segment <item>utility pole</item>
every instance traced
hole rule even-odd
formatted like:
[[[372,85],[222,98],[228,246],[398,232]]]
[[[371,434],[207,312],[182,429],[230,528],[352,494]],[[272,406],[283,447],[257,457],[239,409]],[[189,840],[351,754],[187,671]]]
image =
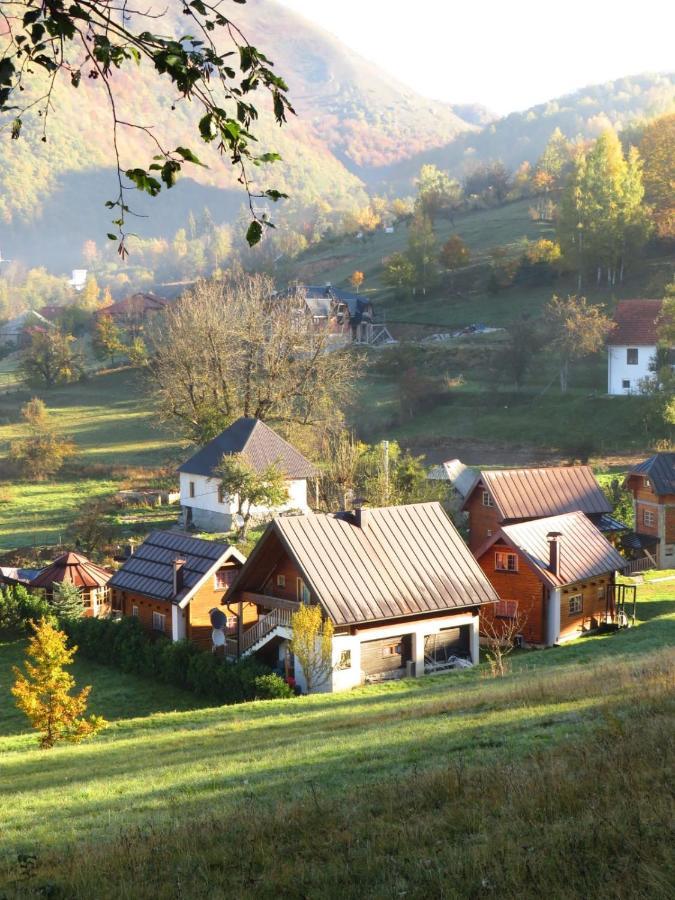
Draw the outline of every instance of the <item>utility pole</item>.
[[[389,501],[389,440],[382,440],[383,458],[383,467],[385,491],[387,502]]]

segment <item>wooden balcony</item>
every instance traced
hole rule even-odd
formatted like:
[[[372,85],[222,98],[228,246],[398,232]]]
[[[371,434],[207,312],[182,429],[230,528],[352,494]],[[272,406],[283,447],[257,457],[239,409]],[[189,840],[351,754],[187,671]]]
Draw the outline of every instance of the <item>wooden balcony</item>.
[[[293,612],[298,610],[301,605],[299,602],[273,596],[247,591],[242,591],[240,597],[243,603],[251,603],[269,609],[279,609],[288,610]]]

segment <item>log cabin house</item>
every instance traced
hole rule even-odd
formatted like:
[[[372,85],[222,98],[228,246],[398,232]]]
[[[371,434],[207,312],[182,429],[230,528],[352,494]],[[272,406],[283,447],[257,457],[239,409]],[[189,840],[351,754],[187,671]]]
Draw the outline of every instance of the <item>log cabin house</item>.
[[[523,617],[522,637],[529,645],[550,646],[574,638],[603,624],[617,623],[625,600],[625,590],[615,582],[616,571],[624,568],[625,560],[584,513],[578,512],[502,526],[475,552],[478,562],[501,599],[497,605],[481,610],[481,615],[491,620]]]
[[[603,533],[610,535],[626,531],[628,527],[611,516],[612,507],[600,488],[591,468],[585,465],[579,466],[493,470],[483,470],[476,477],[462,507],[469,517],[469,546],[475,552],[485,541],[496,534],[501,526],[578,511],[583,512]]]
[[[374,325],[374,311],[371,301],[366,297],[339,289],[328,284],[323,286],[303,285],[294,285],[283,291],[279,292],[277,296],[282,297],[298,294],[303,298],[308,313],[315,328],[321,331],[327,330],[332,342],[340,344],[353,342],[364,343],[371,343]]]
[[[675,452],[658,453],[634,467],[625,478],[625,487],[632,493],[634,514],[634,532],[623,540],[623,546],[639,561],[644,561],[644,568],[675,568]]]
[[[271,522],[236,578],[225,600],[229,610],[236,609],[241,622],[235,652],[239,657],[255,654],[294,677],[301,689],[305,686],[300,665],[290,655],[291,615],[303,603],[319,605],[334,627],[332,658],[333,670],[319,690],[332,691],[347,689],[362,683],[448,669],[460,660],[478,662],[478,609],[498,601],[497,595],[439,503],[426,503],[378,509],[359,509],[349,512],[277,518]]]
[[[230,544],[196,538],[180,532],[168,531],[155,531],[129,556],[110,581],[113,615],[137,616],[146,630],[176,640],[187,639],[206,647],[211,647],[212,629],[209,612],[214,607],[222,607],[225,595],[246,558]],[[228,631],[237,628],[234,620],[228,617]]]
[[[70,584],[79,588],[82,599],[84,617],[105,617],[111,612],[109,584],[112,575],[110,571],[95,564],[81,554],[74,552],[67,552],[56,559],[48,566],[37,573],[28,581],[27,586],[29,590],[43,594],[48,601],[52,600],[56,588],[62,584]]]

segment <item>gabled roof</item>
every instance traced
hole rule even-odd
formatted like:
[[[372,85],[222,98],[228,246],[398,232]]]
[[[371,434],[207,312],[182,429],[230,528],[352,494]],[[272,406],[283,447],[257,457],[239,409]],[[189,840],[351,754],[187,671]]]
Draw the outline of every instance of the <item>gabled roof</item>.
[[[563,515],[550,517],[504,526],[476,552],[477,559],[483,556],[496,542],[501,541],[519,551],[525,556],[540,579],[550,587],[555,588],[622,569],[627,562],[615,549],[590,520],[582,512],[574,512]],[[556,576],[549,569],[549,543],[546,536],[551,532],[559,532],[559,543],[560,574]]]
[[[462,497],[466,497],[468,493],[471,489],[476,479],[476,470],[468,467],[462,463],[459,459],[451,459],[432,467],[429,471],[428,475],[429,479],[434,480],[449,481],[453,487]]]
[[[81,588],[94,588],[106,586],[111,577],[111,572],[95,564],[81,554],[74,552],[69,552],[60,556],[50,565],[43,569],[29,581],[31,587],[49,588],[56,583],[69,583]]]
[[[434,612],[459,609],[497,601],[497,594],[439,503],[423,503],[361,511],[361,525],[353,513],[317,514],[277,518],[271,523],[230,589],[230,597],[238,590],[250,589],[257,576],[256,559],[265,559],[265,543],[278,539],[299,568],[306,583],[335,625],[349,625]]]
[[[339,301],[347,305],[351,319],[359,320],[363,318],[370,319],[372,315],[372,302],[365,296],[336,288],[329,284],[321,286],[300,284],[280,293],[280,295],[287,294],[292,291],[304,292],[307,304],[314,315],[327,315],[330,311],[330,301]]]
[[[485,470],[480,473],[468,494],[463,509],[479,483],[489,491],[502,521],[539,518],[580,510],[588,515],[610,513],[613,509],[599,486],[589,465],[564,467],[495,470]]]
[[[619,301],[614,316],[615,327],[608,337],[607,344],[611,346],[655,346],[659,340],[658,329],[658,321],[662,308],[662,301],[657,299],[637,299]]]
[[[150,534],[114,575],[108,584],[112,587],[156,599],[172,602],[184,607],[204,580],[230,559],[243,563],[246,558],[228,543],[196,538],[181,532],[165,531],[155,531]],[[174,597],[174,562],[178,559],[185,559],[182,590]]]
[[[660,495],[675,494],[675,452],[670,452],[658,453],[635,466],[628,474],[644,476],[650,478],[655,494]]]
[[[172,302],[169,299],[155,294],[151,292],[138,292],[125,298],[99,310],[96,315],[107,315],[112,317],[132,315],[133,316],[143,316],[150,312],[157,312],[162,310]]]
[[[241,417],[179,467],[179,472],[210,477],[225,455],[241,453],[260,474],[271,464],[277,464],[288,478],[295,479],[309,478],[317,475],[314,466],[298,451],[263,422],[258,419]]]

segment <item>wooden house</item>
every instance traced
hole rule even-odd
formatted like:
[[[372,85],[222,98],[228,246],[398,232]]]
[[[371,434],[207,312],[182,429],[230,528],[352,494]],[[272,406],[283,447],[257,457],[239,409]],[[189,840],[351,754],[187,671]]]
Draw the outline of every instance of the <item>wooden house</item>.
[[[275,508],[260,506],[252,508],[253,518],[266,518],[272,514],[290,510],[309,511],[307,481],[317,474],[315,468],[302,454],[264,423],[256,418],[241,417],[179,467],[181,512],[184,528],[195,527],[204,531],[228,532],[232,527],[238,504],[237,499],[222,492],[220,480],[213,474],[225,455],[242,454],[257,471],[262,472],[271,464],[277,465],[286,476],[287,502]]]
[[[611,516],[612,507],[600,488],[591,468],[587,465],[566,467],[484,470],[477,475],[462,508],[469,516],[469,545],[474,552],[503,525],[532,520],[577,511],[583,512],[603,533],[610,534],[625,531],[628,527]]]
[[[301,687],[305,681],[299,663],[290,655],[291,615],[302,604],[319,604],[325,618],[333,623],[332,671],[320,689],[326,691],[346,689],[365,682],[437,671],[454,666],[458,660],[478,662],[478,610],[485,604],[494,603],[499,598],[439,503],[427,503],[377,509],[358,509],[352,512],[277,518],[271,522],[238,575],[226,599],[228,606],[242,610],[238,615],[251,617],[251,608],[255,609],[255,621],[238,629],[238,656],[257,654],[274,666],[284,666]]]
[[[69,552],[60,556],[49,565],[32,577],[27,586],[32,591],[43,593],[47,600],[52,600],[56,588],[62,584],[72,584],[80,590],[83,606],[83,615],[87,617],[103,617],[111,612],[109,585],[112,573],[90,561],[87,557],[75,552]]]
[[[644,568],[675,568],[675,452],[658,453],[634,467],[627,475],[625,485],[633,497],[634,521],[634,534],[626,536],[623,543],[627,550],[645,563]]]
[[[329,284],[323,286],[307,285],[295,285],[278,293],[278,297],[301,296],[316,329],[322,331],[327,331],[333,343],[343,344],[353,342],[370,343],[374,326],[374,310],[371,301],[366,297],[336,288]]]
[[[117,615],[138,617],[146,630],[176,640],[187,639],[210,647],[212,630],[209,612],[214,607],[223,608],[224,596],[246,558],[228,543],[199,539],[181,532],[167,531],[155,531],[129,556],[110,581],[113,611]],[[231,615],[228,619],[228,630],[236,628]]]
[[[615,583],[615,572],[624,568],[625,560],[587,517],[579,511],[561,515],[501,526],[475,553],[478,562],[500,598],[500,602],[481,611],[481,615],[489,620],[519,617],[523,620],[522,634],[525,641],[531,645],[550,646],[575,637],[602,624],[616,621],[619,609],[623,604],[622,588]]]

